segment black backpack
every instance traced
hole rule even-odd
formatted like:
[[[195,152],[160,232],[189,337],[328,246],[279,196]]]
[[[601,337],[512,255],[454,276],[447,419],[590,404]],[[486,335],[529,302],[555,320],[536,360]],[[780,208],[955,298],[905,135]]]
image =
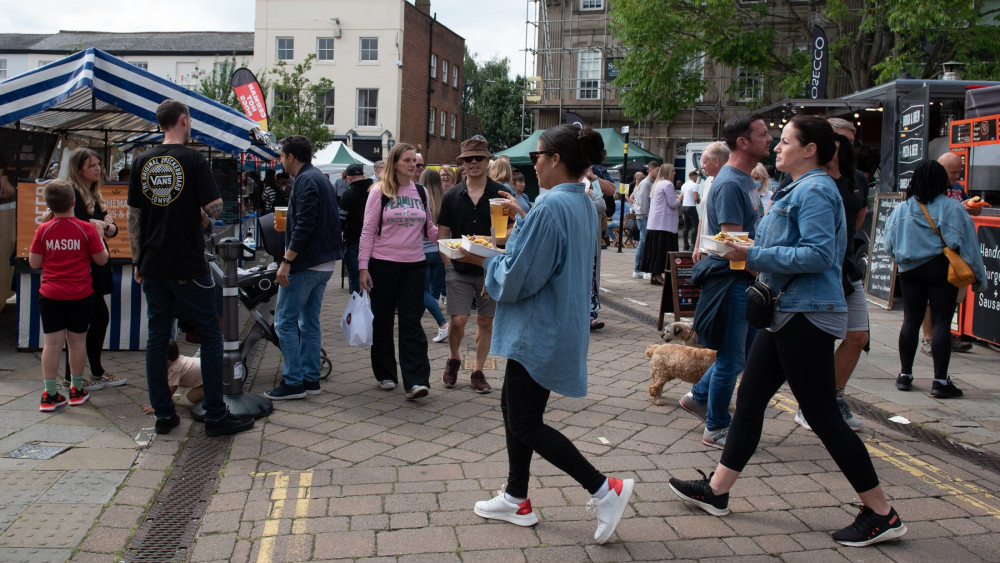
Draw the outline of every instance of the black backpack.
[[[381,207],[379,216],[379,220],[376,237],[380,237],[382,229],[382,216],[387,205],[392,199],[381,193]],[[425,213],[429,216],[430,212],[428,208],[426,190],[420,183],[414,183],[424,207]],[[424,229],[425,239],[427,236],[427,228],[428,220],[425,220]]]

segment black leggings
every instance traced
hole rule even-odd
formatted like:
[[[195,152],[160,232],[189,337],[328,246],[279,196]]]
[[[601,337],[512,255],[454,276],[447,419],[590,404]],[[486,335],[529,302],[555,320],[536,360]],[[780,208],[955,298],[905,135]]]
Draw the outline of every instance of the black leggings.
[[[518,498],[527,498],[532,454],[536,452],[544,459],[571,476],[592,494],[597,493],[607,478],[586,460],[572,442],[558,431],[546,425],[542,419],[550,392],[534,381],[523,366],[514,360],[508,359],[501,396],[501,407],[503,415],[509,465],[509,474],[506,493]]]
[[[104,376],[105,372],[101,360],[103,346],[110,320],[109,311],[103,295],[96,292],[92,295],[93,304],[90,322],[86,337],[86,346],[88,361],[90,366],[91,374],[96,377]],[[70,374],[68,350],[68,346],[65,352],[66,372],[67,381]]]
[[[782,384],[787,381],[807,421],[856,492],[865,492],[878,486],[879,482],[868,453],[862,441],[845,423],[835,401],[834,336],[817,328],[802,315],[798,313],[782,329],[774,333],[764,330],[758,332],[749,353],[737,396],[736,409],[721,459],[721,465],[741,473],[756,449],[761,435],[765,412],[770,400]]]
[[[899,273],[900,286],[902,291],[904,319],[899,335],[898,346],[901,369],[901,373],[913,374],[913,361],[917,350],[920,327],[929,301],[932,330],[931,348],[934,368],[934,378],[939,379],[947,379],[951,353],[950,326],[959,289],[947,282],[948,261],[942,254],[922,265],[906,272]]]

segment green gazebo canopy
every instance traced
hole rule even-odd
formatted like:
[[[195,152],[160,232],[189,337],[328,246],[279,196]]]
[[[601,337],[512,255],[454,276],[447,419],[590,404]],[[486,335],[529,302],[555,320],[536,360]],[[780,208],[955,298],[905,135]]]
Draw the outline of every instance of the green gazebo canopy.
[[[536,150],[538,141],[544,130],[536,130],[526,139],[520,143],[496,154],[509,156],[512,166],[530,166],[531,162],[528,153]],[[604,165],[611,167],[623,163],[624,139],[616,129],[610,128],[595,129],[602,136],[607,154]],[[645,162],[653,159],[662,160],[662,158],[631,143],[629,147],[628,162],[634,162],[638,161]]]

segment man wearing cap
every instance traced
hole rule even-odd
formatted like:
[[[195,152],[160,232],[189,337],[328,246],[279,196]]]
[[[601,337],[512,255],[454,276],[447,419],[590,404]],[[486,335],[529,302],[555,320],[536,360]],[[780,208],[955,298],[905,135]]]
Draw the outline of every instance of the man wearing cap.
[[[321,351],[320,311],[327,283],[343,255],[341,229],[335,191],[327,176],[311,165],[312,145],[308,138],[296,134],[280,141],[280,158],[284,169],[295,178],[286,216],[285,250],[278,258],[277,282],[279,286],[275,315],[275,329],[280,341],[284,362],[281,383],[274,389],[264,393],[271,400],[303,399],[308,394],[320,394],[319,374]]]
[[[455,385],[461,362],[459,351],[474,299],[477,305],[476,362],[471,378],[474,389],[479,393],[488,393],[492,390],[482,371],[490,349],[495,304],[484,288],[485,271],[480,267],[471,264],[452,262],[442,255],[446,270],[447,308],[451,318],[448,337],[450,350],[443,376],[444,385],[449,388]],[[438,220],[438,239],[461,238],[465,235],[490,235],[490,198],[499,198],[502,185],[488,178],[487,172],[491,154],[485,139],[479,137],[463,141],[458,159],[462,163],[467,178],[443,195]]]
[[[373,183],[372,178],[365,178],[362,164],[350,164],[346,170],[346,180],[350,183],[339,202],[340,216],[343,229],[344,255],[344,262],[348,275],[350,292],[360,292],[359,275],[359,251],[360,237],[364,220],[364,213],[369,189]]]

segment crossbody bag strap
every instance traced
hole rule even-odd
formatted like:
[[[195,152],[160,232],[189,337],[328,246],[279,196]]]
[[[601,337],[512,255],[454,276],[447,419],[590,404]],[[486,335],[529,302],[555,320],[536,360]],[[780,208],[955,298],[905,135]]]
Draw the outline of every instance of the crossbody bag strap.
[[[945,240],[943,236],[931,218],[926,207],[923,203],[918,202],[930,226],[938,235],[941,239],[943,243],[947,246],[947,242]]]

